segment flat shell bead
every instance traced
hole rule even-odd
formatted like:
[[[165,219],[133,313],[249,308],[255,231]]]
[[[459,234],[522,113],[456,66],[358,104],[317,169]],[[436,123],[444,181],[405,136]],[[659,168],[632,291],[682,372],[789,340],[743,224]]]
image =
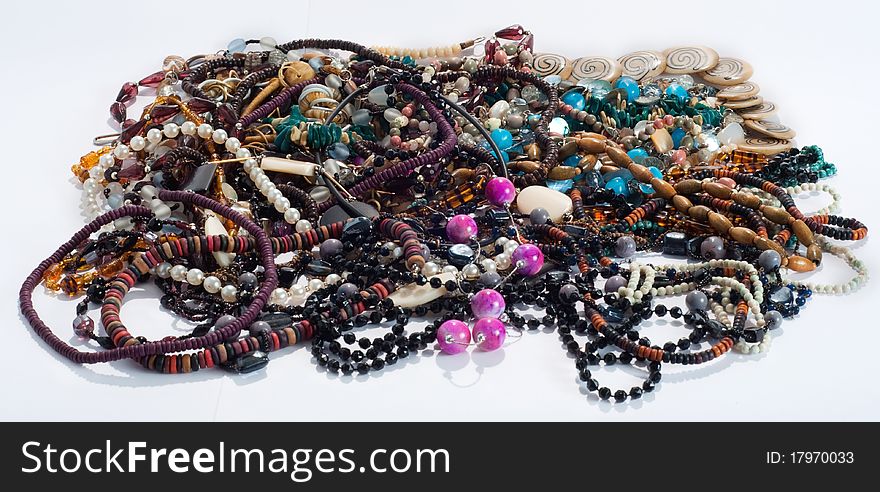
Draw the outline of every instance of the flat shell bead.
[[[533,210],[537,208],[542,208],[546,210],[550,219],[555,222],[560,220],[564,215],[572,211],[572,202],[570,198],[563,193],[538,185],[525,188],[517,195],[516,206],[520,213],[528,214]]]

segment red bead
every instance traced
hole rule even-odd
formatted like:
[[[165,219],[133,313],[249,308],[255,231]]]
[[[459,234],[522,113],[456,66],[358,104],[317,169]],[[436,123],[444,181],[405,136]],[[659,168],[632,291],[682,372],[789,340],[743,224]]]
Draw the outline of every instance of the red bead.
[[[159,71],[148,76],[142,79],[138,83],[138,85],[143,86],[150,87],[154,88],[159,86],[165,79],[165,72]]]
[[[141,120],[131,125],[124,129],[120,135],[121,142],[126,144],[130,141],[132,137],[138,135],[145,126],[148,120]]]
[[[128,103],[134,100],[138,93],[138,89],[136,84],[132,82],[126,82],[122,87],[119,92],[116,99],[117,102]]]
[[[518,24],[514,24],[498,31],[495,34],[495,36],[500,38],[512,40],[521,40],[525,31],[523,27]]]
[[[520,48],[526,50],[530,52],[533,51],[534,43],[534,37],[531,33],[527,33],[522,39],[519,44]]]
[[[120,123],[124,122],[126,118],[126,107],[124,103],[116,101],[112,104],[110,108],[110,113],[114,120]]]
[[[216,104],[212,101],[206,99],[200,98],[193,98],[186,102],[189,109],[197,113],[201,113],[212,112],[216,108]]]
[[[151,109],[150,114],[153,123],[161,123],[169,119],[179,113],[180,109],[177,105],[156,105]]]
[[[488,39],[484,45],[485,51],[485,62],[491,62],[494,58],[495,52],[500,48],[500,44],[497,40],[493,39]]]

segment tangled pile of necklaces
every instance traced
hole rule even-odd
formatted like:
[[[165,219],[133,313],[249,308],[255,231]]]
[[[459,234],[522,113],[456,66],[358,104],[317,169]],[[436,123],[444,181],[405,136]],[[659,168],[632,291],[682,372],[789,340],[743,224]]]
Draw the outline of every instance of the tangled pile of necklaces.
[[[453,356],[466,350],[498,351],[510,332],[541,329],[557,333],[583,385],[601,399],[622,402],[656,389],[663,364],[703,364],[734,350],[753,355],[769,349],[772,331],[799,311],[813,295],[849,293],[868,279],[863,263],[838,242],[864,240],[868,230],[860,221],[835,215],[838,192],[818,182],[837,173],[817,146],[794,147],[794,131],[777,120],[775,104],[761,98],[749,64],[702,46],[635,52],[616,59],[593,55],[576,59],[533,51],[533,35],[516,24],[485,38],[430,49],[368,48],[348,41],[307,39],[278,45],[272,38],[232,41],[225,51],[189,58],[168,56],[157,73],[123,85],[109,111],[120,133],[95,138],[97,148],[71,167],[82,186],[84,211],[90,222],[36,269],[21,287],[20,307],[32,327],[50,347],[78,364],[131,359],[152,372],[179,374],[219,367],[241,374],[262,369],[272,353],[297,343],[310,343],[315,362],[344,378],[381,370],[431,349]],[[121,316],[122,304],[132,288],[150,280],[162,290],[161,307],[194,323],[191,333],[149,341]],[[32,304],[32,293],[41,282],[50,291],[79,297],[72,331],[86,341],[76,349],[42,322]],[[819,285],[785,278],[789,273],[814,271],[825,254],[841,257],[856,273],[841,285]],[[640,322],[667,315],[690,329],[688,337],[658,343],[639,333]],[[631,364],[645,373],[642,384],[621,390],[601,385],[601,365]],[[813,215],[803,214],[792,197],[809,192],[829,192],[833,205]],[[633,259],[638,252],[656,252],[686,260],[661,265]],[[686,309],[662,304],[672,296],[685,296]],[[151,100],[136,116],[131,106],[140,95]],[[364,337],[363,330],[382,326],[382,337]],[[101,309],[97,329],[89,306]]]

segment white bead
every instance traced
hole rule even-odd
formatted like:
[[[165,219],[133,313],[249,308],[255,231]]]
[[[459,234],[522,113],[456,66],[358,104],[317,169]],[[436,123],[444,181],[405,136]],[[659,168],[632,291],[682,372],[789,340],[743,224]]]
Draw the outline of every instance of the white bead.
[[[157,190],[154,186],[150,185],[144,185],[140,190],[139,194],[142,199],[147,200],[151,200],[157,195]]]
[[[333,273],[331,273],[325,277],[325,280],[326,284],[330,285],[334,285],[339,282],[341,281],[341,276],[337,274]]]
[[[510,255],[506,253],[495,255],[494,260],[498,270],[508,270],[511,266],[511,259]]]
[[[114,148],[113,153],[116,158],[122,160],[126,159],[130,157],[130,150],[128,146],[120,144]]]
[[[89,171],[89,175],[92,179],[99,180],[104,176],[104,172],[105,170],[100,166],[93,166]]]
[[[284,213],[284,218],[287,223],[293,224],[297,223],[300,219],[300,212],[295,208],[288,208]]]
[[[171,268],[170,272],[172,280],[179,281],[184,281],[187,276],[187,270],[185,266],[181,265],[176,265]]]
[[[290,202],[287,198],[282,196],[280,199],[275,202],[275,207],[276,211],[283,214],[290,208]]]
[[[312,227],[309,221],[304,219],[302,219],[295,223],[295,230],[300,233],[305,232],[311,229]]]
[[[500,236],[495,242],[496,245],[504,247],[503,246],[510,240],[506,237],[504,236]]]
[[[495,261],[490,258],[484,258],[480,263],[483,268],[486,272],[494,272],[497,270],[497,266]]]
[[[182,123],[180,128],[182,133],[185,135],[194,135],[197,131],[197,127],[195,123],[191,121],[187,121]]]
[[[165,220],[171,217],[172,213],[172,209],[167,205],[163,204],[153,209],[153,212],[156,217],[161,220]]]
[[[426,262],[421,269],[421,273],[427,277],[431,277],[440,273],[441,268],[437,263],[433,262]]]
[[[83,189],[88,193],[93,194],[97,192],[100,188],[100,184],[97,180],[92,178],[87,178],[83,183]]]
[[[442,268],[442,273],[458,274],[458,268],[453,265],[447,265]]]
[[[163,126],[163,134],[168,138],[176,138],[179,134],[181,130],[180,126],[172,122],[169,122]]]
[[[270,296],[269,303],[277,305],[286,305],[289,299],[289,295],[286,289],[282,288],[277,288],[272,291]]]
[[[157,275],[161,278],[165,279],[170,277],[171,273],[170,272],[172,267],[171,263],[163,262],[155,267],[155,271]]]
[[[158,144],[162,139],[163,133],[157,128],[153,128],[147,131],[146,136],[148,141],[153,144]]]
[[[399,246],[392,249],[392,255],[391,253],[392,258],[396,259],[402,257],[403,255],[403,249]]]
[[[187,282],[192,285],[200,285],[204,280],[205,276],[203,272],[199,269],[193,268],[195,269],[190,269],[187,273],[186,278]]]
[[[301,285],[295,285],[290,289],[290,293],[293,297],[297,298],[301,298],[306,296],[306,290],[305,286]]]
[[[471,263],[466,265],[462,269],[462,273],[466,278],[470,279],[474,279],[480,277],[480,268],[475,264]]]
[[[505,242],[504,248],[505,252],[511,255],[514,251],[519,245],[520,244],[515,241],[511,240],[506,243]]]
[[[256,166],[256,160],[254,159],[248,159],[243,162],[243,170],[248,173],[250,173],[252,169]],[[232,139],[228,140],[227,141],[227,148],[228,146],[228,142],[232,140]]]
[[[236,158],[244,159],[245,158],[251,157],[251,152],[246,148],[239,148],[236,152]]]
[[[240,149],[241,145],[240,140],[235,137],[228,137],[225,142],[225,147],[229,152],[234,153]]]
[[[211,136],[212,140],[217,144],[225,144],[228,137],[228,135],[226,131],[222,129],[214,130]]]
[[[114,166],[116,160],[112,153],[106,153],[99,158],[99,164],[103,169],[107,169]]]
[[[217,293],[221,290],[222,286],[222,282],[218,277],[214,276],[209,276],[204,279],[203,284],[203,288],[209,293],[213,294]]]
[[[237,298],[237,288],[233,285],[226,285],[222,287],[220,292],[222,300],[226,302],[235,302]]]
[[[324,288],[324,283],[322,280],[315,278],[316,279],[311,279],[308,283],[308,289],[313,292],[317,291],[323,288]]]
[[[207,139],[211,137],[213,132],[213,128],[210,124],[204,123],[199,125],[197,129],[198,136],[204,139]]]
[[[276,188],[273,187],[273,188],[266,196],[269,202],[274,204],[277,201],[283,198],[284,198],[284,196],[282,192]]]
[[[141,136],[137,135],[132,137],[129,143],[131,149],[135,151],[140,151],[144,149],[146,145],[146,140]]]

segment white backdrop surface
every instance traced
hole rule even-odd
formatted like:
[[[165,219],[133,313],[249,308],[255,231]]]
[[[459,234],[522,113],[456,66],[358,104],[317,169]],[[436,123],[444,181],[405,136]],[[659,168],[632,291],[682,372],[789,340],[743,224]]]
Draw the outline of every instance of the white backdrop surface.
[[[879,44],[876,2],[776,2],[744,0],[724,3],[673,4],[630,0],[626,5],[595,2],[279,2],[271,7],[217,0],[209,3],[11,2],[5,9],[2,91],[4,155],[3,311],[2,386],[0,418],[8,420],[471,420],[877,420],[880,389],[875,351],[878,306],[876,280],[848,297],[815,296],[801,316],[777,332],[770,352],[756,357],[733,354],[703,366],[665,367],[658,392],[626,405],[599,402],[580,391],[574,367],[554,333],[529,333],[496,353],[417,357],[373,375],[350,378],[333,377],[317,367],[305,345],[275,353],[262,373],[240,378],[215,369],[181,377],[153,374],[128,361],[82,367],[63,360],[36,338],[17,312],[17,292],[24,277],[83,224],[79,211],[80,191],[71,183],[69,167],[90,149],[93,136],[108,132],[108,108],[122,83],[156,71],[167,54],[191,55],[223,49],[231,38],[273,36],[280,42],[305,37],[342,38],[368,45],[434,46],[475,37],[518,22],[535,33],[536,51],[561,53],[573,57],[591,54],[616,57],[638,49],[662,49],[681,44],[703,44],[752,63],[763,96],[779,105],[780,120],[799,131],[798,144],[819,144],[841,173],[830,182],[844,195],[842,215],[853,216],[876,228],[878,144],[875,117]],[[155,337],[186,328],[159,310],[155,291],[132,295],[122,313],[136,332]],[[74,302],[47,297],[38,289],[36,306],[50,326],[73,343]],[[852,275],[842,262],[832,257],[811,277],[820,282],[839,282]],[[626,369],[597,370],[602,385],[627,388],[638,382]],[[643,332],[654,340],[677,339],[687,332],[674,324],[655,324]],[[877,241],[874,237],[854,248],[858,256],[876,269]],[[799,201],[805,211],[816,210],[829,200],[826,195]]]

